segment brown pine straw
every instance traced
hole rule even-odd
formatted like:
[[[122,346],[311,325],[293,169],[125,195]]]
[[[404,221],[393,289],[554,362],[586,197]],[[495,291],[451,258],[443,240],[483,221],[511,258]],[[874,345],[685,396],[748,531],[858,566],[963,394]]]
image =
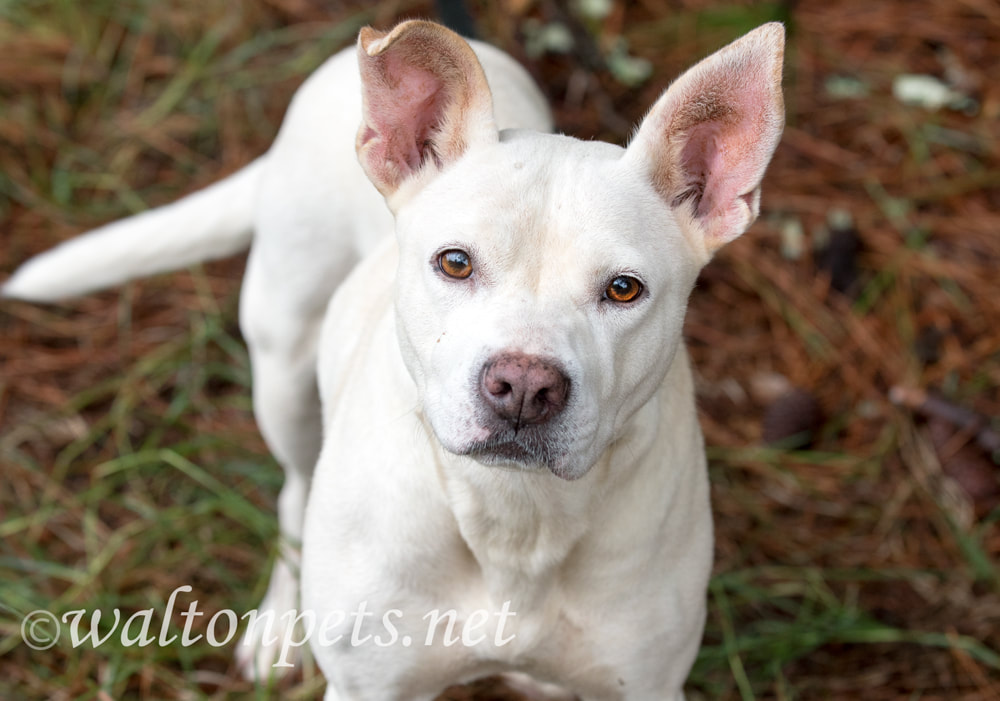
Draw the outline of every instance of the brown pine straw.
[[[1000,650],[1000,599],[995,568],[1000,556],[998,497],[969,492],[967,479],[996,482],[995,452],[1000,398],[1000,5],[993,0],[909,1],[802,0],[788,5],[787,130],[764,183],[762,220],[707,267],[694,292],[685,331],[698,377],[701,420],[712,460],[717,573],[862,570],[871,581],[825,581],[825,586],[875,619],[905,631],[940,631]],[[233,171],[266,149],[299,77],[276,77],[250,98],[221,94],[204,116],[217,130],[181,112],[147,125],[139,117],[184,62],[152,31],[119,48],[134,51],[121,103],[101,106],[69,99],[105,79],[101,61],[64,32],[0,31],[0,170],[7,188],[0,202],[0,279],[25,258],[127,209],[108,188],[82,188],[67,207],[56,203],[43,176],[73,144],[85,143],[99,163],[153,203],[164,203]],[[191,328],[206,306],[220,306],[233,326],[243,258],[208,264],[203,274],[182,272],[51,307],[0,302],[0,437],[45,467],[108,411],[107,401],[68,414],[64,408],[79,394],[122,374]],[[654,79],[633,90],[572,55],[528,59],[522,47],[525,20],[551,21],[554,2],[473,3],[483,34],[524,59],[551,99],[561,130],[583,137],[627,141],[629,129],[677,72],[734,36],[738,28],[700,18],[736,7],[698,0],[617,1],[599,29],[598,48],[622,35],[633,53],[652,61]],[[757,690],[760,698],[837,699],[1000,699],[1000,673],[957,647],[843,643],[813,649],[780,670],[793,694],[775,683]],[[51,492],[66,511],[4,543],[4,554],[26,558],[38,542],[63,563],[77,563],[86,553],[72,494],[116,453],[110,443],[87,448],[60,482],[50,472],[6,471],[0,493],[0,517]],[[325,3],[308,0],[246,0],[237,17],[228,1],[156,3],[150,25],[193,37],[231,20],[233,46],[266,28],[295,26],[308,41],[368,3]],[[760,445],[761,419],[770,399],[754,391],[770,375],[814,394],[828,419],[808,453],[786,453]],[[856,287],[845,295],[833,290],[813,251],[833,209],[848,212],[859,237]],[[974,114],[901,105],[892,95],[892,80],[901,73],[927,74],[962,83],[979,107]],[[197,417],[196,430],[264,450],[249,413],[232,408],[234,387],[221,387],[206,397],[229,408]],[[805,233],[804,255],[792,261],[781,256],[781,225],[793,219]],[[34,658],[15,654],[0,662],[0,677],[37,682]],[[383,27],[404,13],[434,16],[430,3],[381,4],[375,18]],[[203,688],[246,692],[221,651],[218,674]],[[976,574],[960,539],[973,539],[994,568],[992,579]],[[856,79],[867,94],[857,98],[834,97],[826,88],[833,77]],[[254,549],[227,549],[224,557],[241,573],[261,564]],[[96,532],[105,535],[135,516],[110,503]],[[154,392],[142,397],[147,416],[167,413],[170,399]],[[749,609],[736,622],[737,633],[778,612]],[[149,696],[167,693],[150,671],[137,684]],[[261,69],[289,58],[285,48],[253,59]],[[79,690],[100,665],[87,658],[77,671]],[[182,574],[161,573],[154,587],[168,593]],[[102,46],[116,46],[124,27],[111,26]],[[800,580],[772,575],[786,590],[804,586]],[[710,616],[708,645],[717,644],[718,620]],[[724,698],[740,698],[736,688],[722,681]]]

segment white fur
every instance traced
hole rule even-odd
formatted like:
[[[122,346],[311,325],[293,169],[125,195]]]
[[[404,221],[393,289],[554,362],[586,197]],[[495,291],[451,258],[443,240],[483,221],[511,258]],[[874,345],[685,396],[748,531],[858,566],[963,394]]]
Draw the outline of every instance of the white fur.
[[[779,25],[766,25],[695,67],[658,101],[629,149],[544,134],[550,119],[532,83],[507,56],[477,44],[490,87],[482,83],[472,55],[448,31],[420,22],[400,26],[389,35],[363,34],[358,58],[368,67],[364,107],[354,58],[341,53],[301,88],[272,149],[214,201],[220,210],[253,197],[256,204],[250,225],[255,233],[241,305],[241,322],[254,366],[254,407],[266,441],[287,470],[278,515],[288,542],[263,606],[281,612],[295,607],[296,542],[303,537],[302,605],[320,623],[342,621],[310,635],[313,653],[328,680],[327,701],[430,700],[449,684],[500,672],[537,698],[677,700],[700,643],[712,554],[712,529],[705,459],[681,331],[687,300],[699,270],[717,246],[740,234],[755,216],[761,176],[781,130],[780,64],[784,36]],[[496,429],[479,385],[491,359],[511,353],[543,359],[560,369],[570,387],[564,407],[546,423],[516,432],[513,443],[535,442],[525,458],[482,447]],[[385,94],[401,61],[434,42],[454,60],[420,65],[420,81],[455,81],[454,100],[434,139],[463,151],[412,162],[426,144],[403,150],[411,159],[394,161],[390,136],[377,130],[399,122]],[[482,636],[455,645],[423,644],[433,611],[455,610],[459,626],[476,623]],[[148,272],[117,244],[97,253],[74,290],[109,280],[101,266]],[[471,253],[475,274],[462,282],[445,277],[434,265],[440,251],[457,248]],[[707,105],[732,107],[719,130],[710,124],[695,148],[686,147],[702,96]],[[609,281],[622,274],[641,280],[646,292],[628,305],[604,298]],[[367,171],[396,178],[377,182],[396,216],[394,220],[353,159],[354,137],[361,112],[366,119],[358,146]],[[264,674],[278,650],[254,640],[242,660],[245,670]],[[29,293],[16,275],[3,291],[11,296],[48,297],[40,262]],[[387,635],[383,618],[391,613],[396,639],[391,645],[351,642],[352,635]],[[212,212],[208,191],[173,204],[175,211]],[[685,194],[699,177],[713,197],[700,203]],[[725,172],[686,172],[692,163],[735,165]],[[492,98],[498,127],[527,127],[499,132],[481,105]],[[232,248],[205,242],[202,253]],[[149,216],[167,223],[167,208]],[[363,609],[370,617],[342,618]]]
[[[209,259],[227,256],[245,249],[250,243],[253,232],[253,215],[259,177],[265,166],[263,159],[259,159],[238,172],[180,201],[105,225],[83,236],[72,239],[22,265],[0,289],[3,296],[41,302],[50,302],[119,284],[131,279],[190,265]]]
[[[458,134],[467,148],[458,156],[441,151],[414,164],[409,146],[393,142],[383,125],[399,122],[391,110],[395,67],[413,53],[404,24],[387,38],[362,35],[359,54],[368,83],[359,157],[396,215],[396,241],[386,241],[357,266],[332,298],[319,341],[319,372],[325,435],[305,521],[302,603],[323,622],[363,606],[372,618],[344,621],[312,640],[312,651],[328,679],[327,701],[366,699],[430,700],[448,683],[514,670],[584,699],[678,699],[700,643],[712,556],[712,528],[704,453],[681,330],[687,299],[701,266],[721,243],[741,234],[756,214],[756,192],[782,126],[780,75],[783,35],[779,24],[762,28],[694,68],[656,104],[629,149],[525,131],[490,131],[478,108],[438,124],[437,141],[450,144]],[[513,443],[542,442],[543,450],[511,458],[505,449],[475,451],[498,432],[480,386],[491,360],[509,353],[547,360],[569,378],[569,400],[540,427],[520,428]],[[385,634],[384,615],[392,611],[393,633],[416,642],[425,639],[428,611],[455,610],[460,624],[507,606],[515,618],[489,617],[488,636],[471,644],[355,644],[349,637]],[[647,293],[628,304],[614,304],[602,294],[609,282],[623,273],[641,280]],[[466,251],[474,269],[469,278],[451,279],[435,265],[441,251]],[[480,105],[476,82],[454,84],[455,102]],[[713,199],[680,197],[696,181]],[[710,109],[690,104],[710,91],[725,95],[704,100]],[[497,645],[501,619],[511,642]],[[461,55],[442,36],[440,51]],[[433,113],[449,114],[450,106],[434,104]],[[747,132],[764,142],[748,146]],[[409,179],[397,182],[402,163]]]
[[[254,414],[269,448],[285,470],[285,482],[277,505],[283,545],[259,612],[273,611],[277,620],[297,607],[299,550],[308,485],[320,448],[321,428],[316,380],[316,350],[319,326],[330,297],[357,261],[393,231],[392,217],[358,165],[353,143],[362,110],[358,68],[353,47],[331,57],[297,91],[274,144],[264,156],[222,181],[171,204],[112,223],[64,243],[22,265],[0,290],[2,296],[33,301],[52,301],[237,252],[252,244],[240,301],[240,325],[252,359]],[[499,126],[549,130],[552,120],[542,96],[524,69],[505,53],[483,43],[471,42],[499,99],[495,115]],[[265,678],[281,669],[272,669],[281,647],[244,639],[237,652],[245,676]]]

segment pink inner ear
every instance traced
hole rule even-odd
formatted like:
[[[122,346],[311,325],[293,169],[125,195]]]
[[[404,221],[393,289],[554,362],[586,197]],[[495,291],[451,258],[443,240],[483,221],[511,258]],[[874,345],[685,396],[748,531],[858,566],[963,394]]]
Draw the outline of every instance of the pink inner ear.
[[[405,181],[443,169],[460,158],[471,144],[495,141],[497,134],[492,115],[492,99],[483,69],[469,44],[449,30],[431,23],[414,20],[400,24],[386,35],[367,28],[359,34],[358,57],[363,97],[363,123],[357,135],[357,152],[363,168],[380,192],[388,198],[398,191]]]
[[[688,206],[695,219],[692,232],[704,242],[709,253],[744,232],[758,214],[761,179],[780,136],[784,121],[781,91],[781,67],[783,52],[783,28],[773,23],[761,27],[705,59],[684,74],[662,95],[642,124],[636,139],[627,151],[646,164],[653,186],[670,206]]]
[[[435,127],[441,123],[443,108],[447,103],[445,84],[435,75],[389,53],[380,57],[383,89],[369,92],[368,124],[361,138],[362,145],[379,135],[382,139],[380,151],[383,158],[394,163],[404,177],[418,171],[430,153]]]
[[[739,198],[750,196],[757,184],[762,168],[761,158],[755,152],[760,150],[766,126],[767,97],[758,91],[729,90],[725,95],[713,95],[715,104],[706,108],[705,104],[698,105],[698,110],[709,114],[684,116],[693,124],[687,130],[680,160],[684,178],[683,189],[673,202],[692,199],[698,216],[703,217],[727,208]]]
[[[680,157],[682,183],[672,184],[673,187],[681,186],[672,204],[676,206],[687,200],[691,200],[696,212],[702,216],[711,206],[710,200],[713,194],[707,186],[713,173],[720,171],[718,137],[720,129],[715,122],[695,124],[686,132],[686,140]]]

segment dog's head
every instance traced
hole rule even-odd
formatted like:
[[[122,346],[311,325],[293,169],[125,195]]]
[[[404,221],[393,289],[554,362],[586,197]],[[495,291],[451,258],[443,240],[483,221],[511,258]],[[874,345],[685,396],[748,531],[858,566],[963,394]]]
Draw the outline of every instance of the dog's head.
[[[474,53],[462,38],[431,22],[405,22],[385,35],[366,28],[358,41],[365,108],[356,144],[362,165],[395,214],[400,256],[397,284],[397,328],[405,362],[418,387],[423,409],[444,448],[488,463],[547,469],[570,480],[584,475],[661,384],[679,346],[686,302],[699,270],[720,246],[740,235],[757,216],[761,179],[783,128],[781,79],[784,33],[781,24],[766,24],[701,62],[676,81],[655,104],[627,148],[529,132],[496,130],[490,89]]]

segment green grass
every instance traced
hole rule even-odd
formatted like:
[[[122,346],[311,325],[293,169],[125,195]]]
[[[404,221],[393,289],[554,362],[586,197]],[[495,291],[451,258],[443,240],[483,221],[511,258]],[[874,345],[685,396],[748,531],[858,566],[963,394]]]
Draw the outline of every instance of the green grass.
[[[195,589],[182,603],[197,599],[209,613],[226,607],[242,613],[254,608],[265,587],[271,548],[277,533],[272,508],[281,481],[280,470],[256,442],[247,448],[236,435],[206,433],[198,427],[221,412],[237,412],[249,421],[248,368],[243,345],[220,325],[223,313],[213,316],[194,316],[189,331],[153,349],[115,379],[73,397],[63,416],[93,415],[98,417],[55,455],[51,465],[37,463],[28,450],[4,449],[5,479],[22,487],[26,501],[8,504],[0,529],[7,544],[0,562],[0,598],[6,608],[0,654],[18,658],[31,670],[52,673],[66,665],[63,679],[20,679],[6,698],[44,695],[45,684],[63,684],[79,698],[98,698],[101,692],[120,699],[136,693],[136,678],[149,677],[152,690],[175,686],[174,674],[193,674],[206,665],[228,673],[231,649],[218,649],[211,645],[135,647],[114,636],[93,651],[86,645],[74,650],[65,633],[56,647],[46,652],[27,652],[18,631],[21,616],[40,608],[59,615],[78,609],[103,612],[105,624],[117,607],[123,617],[151,606],[161,617],[166,597],[175,586],[192,585]],[[81,668],[91,667],[87,681],[73,676]],[[61,417],[56,414],[40,418],[40,427]],[[175,617],[173,624],[179,632],[184,619]],[[99,681],[92,673],[102,668]]]

